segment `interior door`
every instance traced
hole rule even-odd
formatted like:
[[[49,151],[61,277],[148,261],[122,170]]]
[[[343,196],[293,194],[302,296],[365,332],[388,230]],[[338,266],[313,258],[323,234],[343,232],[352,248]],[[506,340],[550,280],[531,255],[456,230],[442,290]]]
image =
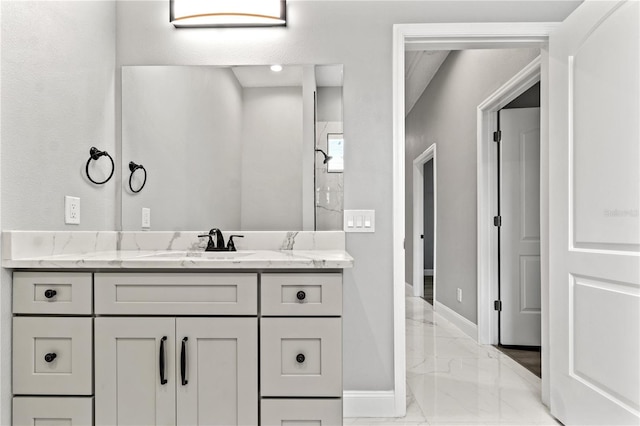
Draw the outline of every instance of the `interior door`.
[[[176,357],[178,361],[177,384],[177,425],[218,425],[225,426],[258,424],[258,345],[257,318],[178,318],[176,325],[177,344],[176,349]]]
[[[110,318],[100,317],[95,319],[95,425],[175,425],[175,371],[174,366],[175,318]]]
[[[578,7],[549,39],[549,93],[550,239],[549,244],[550,266],[550,402],[552,414],[566,424],[638,424],[640,420],[640,156],[640,30],[640,5],[637,1],[615,2],[587,1]]]
[[[519,108],[500,110],[500,129],[502,133],[501,148],[501,209],[502,223],[500,235],[500,283],[502,306],[500,326],[500,343],[504,345],[541,346],[541,283],[540,260],[540,108]]]

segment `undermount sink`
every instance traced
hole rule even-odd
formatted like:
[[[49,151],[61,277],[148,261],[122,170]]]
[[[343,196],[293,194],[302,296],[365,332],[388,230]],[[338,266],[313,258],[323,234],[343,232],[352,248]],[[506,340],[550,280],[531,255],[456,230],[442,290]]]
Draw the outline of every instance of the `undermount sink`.
[[[206,252],[184,251],[174,251],[170,252],[156,253],[148,256],[148,257],[163,258],[190,258],[213,259],[235,259],[244,257],[256,253],[253,251],[220,251],[218,252],[214,251]]]

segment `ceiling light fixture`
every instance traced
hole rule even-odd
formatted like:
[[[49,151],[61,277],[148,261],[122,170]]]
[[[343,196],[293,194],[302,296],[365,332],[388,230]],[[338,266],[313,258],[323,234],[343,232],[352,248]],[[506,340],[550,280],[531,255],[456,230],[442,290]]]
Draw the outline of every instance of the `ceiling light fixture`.
[[[271,64],[270,70],[274,72],[281,72],[283,69],[282,65],[276,64],[272,65]]]
[[[189,27],[239,27],[286,26],[286,0],[170,0],[170,21],[176,28]]]

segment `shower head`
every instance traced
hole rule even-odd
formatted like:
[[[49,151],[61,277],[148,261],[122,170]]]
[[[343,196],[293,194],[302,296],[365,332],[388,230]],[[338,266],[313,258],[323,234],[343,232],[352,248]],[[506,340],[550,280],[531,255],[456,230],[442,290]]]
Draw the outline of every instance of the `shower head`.
[[[319,152],[323,154],[324,157],[323,164],[327,164],[332,158],[332,157],[328,155],[321,149],[316,148],[315,151],[315,152]]]

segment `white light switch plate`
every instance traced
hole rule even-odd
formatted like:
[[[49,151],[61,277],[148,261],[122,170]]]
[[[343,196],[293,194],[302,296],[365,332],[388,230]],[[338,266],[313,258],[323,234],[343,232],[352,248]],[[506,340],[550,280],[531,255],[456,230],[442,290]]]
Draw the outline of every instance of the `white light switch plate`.
[[[80,198],[71,196],[65,196],[65,224],[80,224]]]
[[[150,229],[151,225],[150,208],[146,208],[142,207],[142,212],[141,225],[142,229]]]
[[[344,232],[375,232],[375,210],[344,210]]]

